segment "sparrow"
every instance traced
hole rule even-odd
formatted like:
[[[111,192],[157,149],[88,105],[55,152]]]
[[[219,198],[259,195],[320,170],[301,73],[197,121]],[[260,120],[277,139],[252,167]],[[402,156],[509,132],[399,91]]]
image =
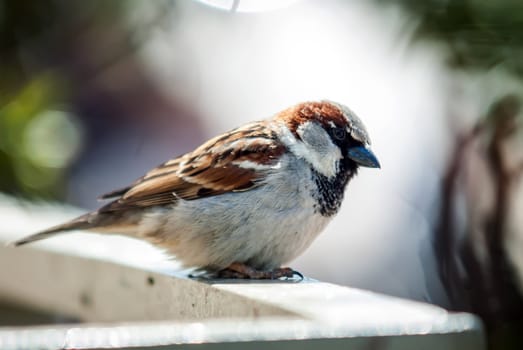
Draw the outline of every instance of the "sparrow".
[[[98,210],[14,242],[18,246],[74,230],[82,230],[125,235],[146,240],[173,255],[185,266],[213,273],[220,277],[232,278],[275,279],[294,276],[295,270],[281,266],[297,257],[305,250],[339,211],[347,184],[361,167],[379,168],[380,164],[370,148],[370,138],[361,120],[347,106],[329,101],[301,103],[284,110],[269,119],[246,124],[209,140],[193,151],[168,161],[153,169],[130,185],[103,195],[99,199],[112,200]]]

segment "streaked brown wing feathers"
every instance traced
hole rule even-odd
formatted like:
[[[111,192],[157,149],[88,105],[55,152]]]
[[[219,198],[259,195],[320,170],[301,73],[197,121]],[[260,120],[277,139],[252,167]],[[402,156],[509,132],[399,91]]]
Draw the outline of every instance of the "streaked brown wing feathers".
[[[279,157],[284,151],[284,146],[274,139],[272,134],[248,138],[239,137],[244,131],[238,129],[228,134],[228,137],[221,136],[211,140],[201,146],[193,152],[167,162],[152,170],[129,187],[106,194],[101,198],[121,197],[103,207],[100,211],[112,211],[135,207],[143,207],[175,203],[178,198],[188,200],[222,194],[227,192],[247,190],[255,186],[268,172],[247,166],[252,163],[266,165],[268,169],[277,162]]]

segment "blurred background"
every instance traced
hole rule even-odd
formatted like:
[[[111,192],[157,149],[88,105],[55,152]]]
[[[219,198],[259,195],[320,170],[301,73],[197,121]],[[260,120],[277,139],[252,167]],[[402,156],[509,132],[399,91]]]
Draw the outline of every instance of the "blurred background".
[[[523,329],[523,184],[521,180],[523,165],[520,100],[523,95],[523,3],[517,0],[491,2],[475,0],[380,1],[244,0],[158,1],[0,0],[0,191],[21,200],[66,203],[89,210],[99,207],[96,196],[134,181],[152,166],[193,149],[206,139],[251,120],[263,119],[299,101],[329,99],[348,105],[364,120],[373,140],[373,148],[382,165],[381,171],[363,170],[349,186],[341,213],[307,252],[290,265],[313,278],[437,304],[453,310],[472,311],[484,319],[492,348],[518,348],[522,342],[517,336]]]

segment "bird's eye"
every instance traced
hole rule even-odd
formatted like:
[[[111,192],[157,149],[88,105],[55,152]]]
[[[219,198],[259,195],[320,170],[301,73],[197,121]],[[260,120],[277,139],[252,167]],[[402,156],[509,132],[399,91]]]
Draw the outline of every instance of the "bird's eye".
[[[345,128],[334,128],[333,131],[333,135],[336,139],[341,141],[346,139],[346,132]]]

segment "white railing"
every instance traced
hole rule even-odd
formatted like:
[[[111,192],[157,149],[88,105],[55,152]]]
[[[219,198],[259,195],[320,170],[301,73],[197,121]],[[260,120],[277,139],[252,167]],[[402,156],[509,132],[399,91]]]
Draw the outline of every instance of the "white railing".
[[[406,348],[441,349],[481,349],[486,346],[481,324],[475,316],[463,313],[451,313],[434,306],[307,279],[301,282],[233,282],[192,280],[183,272],[176,272],[176,264],[167,260],[160,252],[141,242],[119,237],[105,237],[81,234],[71,234],[22,248],[0,247],[0,303],[18,305],[53,314],[64,315],[66,320],[77,319],[80,323],[14,327],[0,327],[0,349],[43,349],[74,348],[78,349],[151,347],[160,348],[188,347],[194,345],[215,349],[235,347],[241,349],[270,347],[276,349],[320,348],[324,350],[344,348],[359,349],[402,349]],[[19,206],[11,200],[0,197],[0,241],[5,242],[75,215],[70,208],[27,205]]]

